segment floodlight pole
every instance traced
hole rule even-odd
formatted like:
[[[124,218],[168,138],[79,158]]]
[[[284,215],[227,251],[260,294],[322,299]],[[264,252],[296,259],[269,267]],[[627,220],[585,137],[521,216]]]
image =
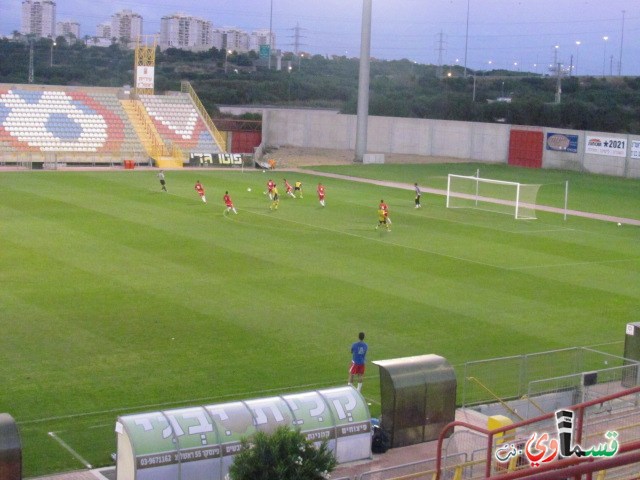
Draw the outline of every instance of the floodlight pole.
[[[620,51],[619,55],[618,72],[618,76],[622,76],[622,59],[623,49],[624,33],[625,15],[626,11],[622,9],[622,22],[620,40]]]
[[[372,0],[363,0],[362,28],[359,70],[358,100],[357,111],[356,143],[354,163],[362,163],[367,144],[367,129],[368,117],[369,95],[370,69],[371,17],[372,19]]]
[[[467,76],[467,62],[468,46],[469,24],[470,2],[470,0],[467,0],[467,8],[466,23],[465,44],[465,48],[464,69],[464,73],[463,75],[465,79]]]

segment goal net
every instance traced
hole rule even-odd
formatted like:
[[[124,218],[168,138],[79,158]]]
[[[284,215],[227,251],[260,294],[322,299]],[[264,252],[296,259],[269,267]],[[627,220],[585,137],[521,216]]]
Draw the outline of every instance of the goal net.
[[[526,184],[469,176],[450,174],[448,176],[446,204],[447,208],[471,208],[512,215],[517,219],[536,219],[536,202],[540,184]]]

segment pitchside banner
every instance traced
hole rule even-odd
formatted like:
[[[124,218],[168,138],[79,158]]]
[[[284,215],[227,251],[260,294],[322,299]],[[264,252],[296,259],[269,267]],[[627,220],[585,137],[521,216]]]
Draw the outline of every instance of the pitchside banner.
[[[627,140],[624,138],[593,136],[587,136],[586,139],[585,154],[591,154],[621,157],[626,157],[627,147]]]
[[[209,167],[213,166],[224,167],[237,167],[250,165],[252,164],[253,156],[244,154],[229,154],[217,153],[213,154],[203,153],[192,153],[189,154],[189,165],[192,166]]]
[[[548,132],[546,139],[546,149],[554,151],[561,151],[573,153],[577,153],[578,143],[578,135],[569,135],[560,133]]]
[[[635,140],[631,140],[631,158],[633,158],[640,159],[640,141]]]

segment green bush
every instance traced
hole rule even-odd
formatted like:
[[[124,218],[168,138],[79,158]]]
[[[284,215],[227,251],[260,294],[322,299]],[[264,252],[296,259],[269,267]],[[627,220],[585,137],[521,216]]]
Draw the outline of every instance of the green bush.
[[[243,450],[235,458],[229,470],[229,476],[231,480],[303,480],[328,479],[337,462],[328,447],[324,441],[318,449],[297,430],[293,430],[287,427],[280,427],[271,435],[263,432],[259,432],[249,439],[242,439]]]

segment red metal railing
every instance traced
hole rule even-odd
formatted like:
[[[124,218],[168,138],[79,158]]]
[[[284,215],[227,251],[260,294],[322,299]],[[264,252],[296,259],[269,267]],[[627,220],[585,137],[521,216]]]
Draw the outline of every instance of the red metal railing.
[[[558,469],[565,469],[561,474],[565,477],[601,470],[615,466],[621,466],[632,463],[640,462],[640,441],[630,441],[620,445],[618,451],[619,455],[606,459],[601,459],[573,457],[564,458],[543,466],[512,472],[500,472],[500,480],[511,480],[529,477],[534,477],[538,480],[558,478]],[[438,438],[436,472],[435,480],[440,480],[442,473],[442,451],[443,443],[450,431],[456,427],[463,427],[481,434],[487,436],[487,446],[485,472],[485,478],[491,478],[493,463],[493,443],[495,437],[533,424],[554,419],[555,413],[551,412],[538,417],[491,430],[486,429],[466,422],[456,421],[450,423],[443,428]],[[580,444],[584,428],[584,415],[587,408],[627,396],[640,394],[640,386],[639,386],[568,407],[575,412],[575,421],[576,443]]]

